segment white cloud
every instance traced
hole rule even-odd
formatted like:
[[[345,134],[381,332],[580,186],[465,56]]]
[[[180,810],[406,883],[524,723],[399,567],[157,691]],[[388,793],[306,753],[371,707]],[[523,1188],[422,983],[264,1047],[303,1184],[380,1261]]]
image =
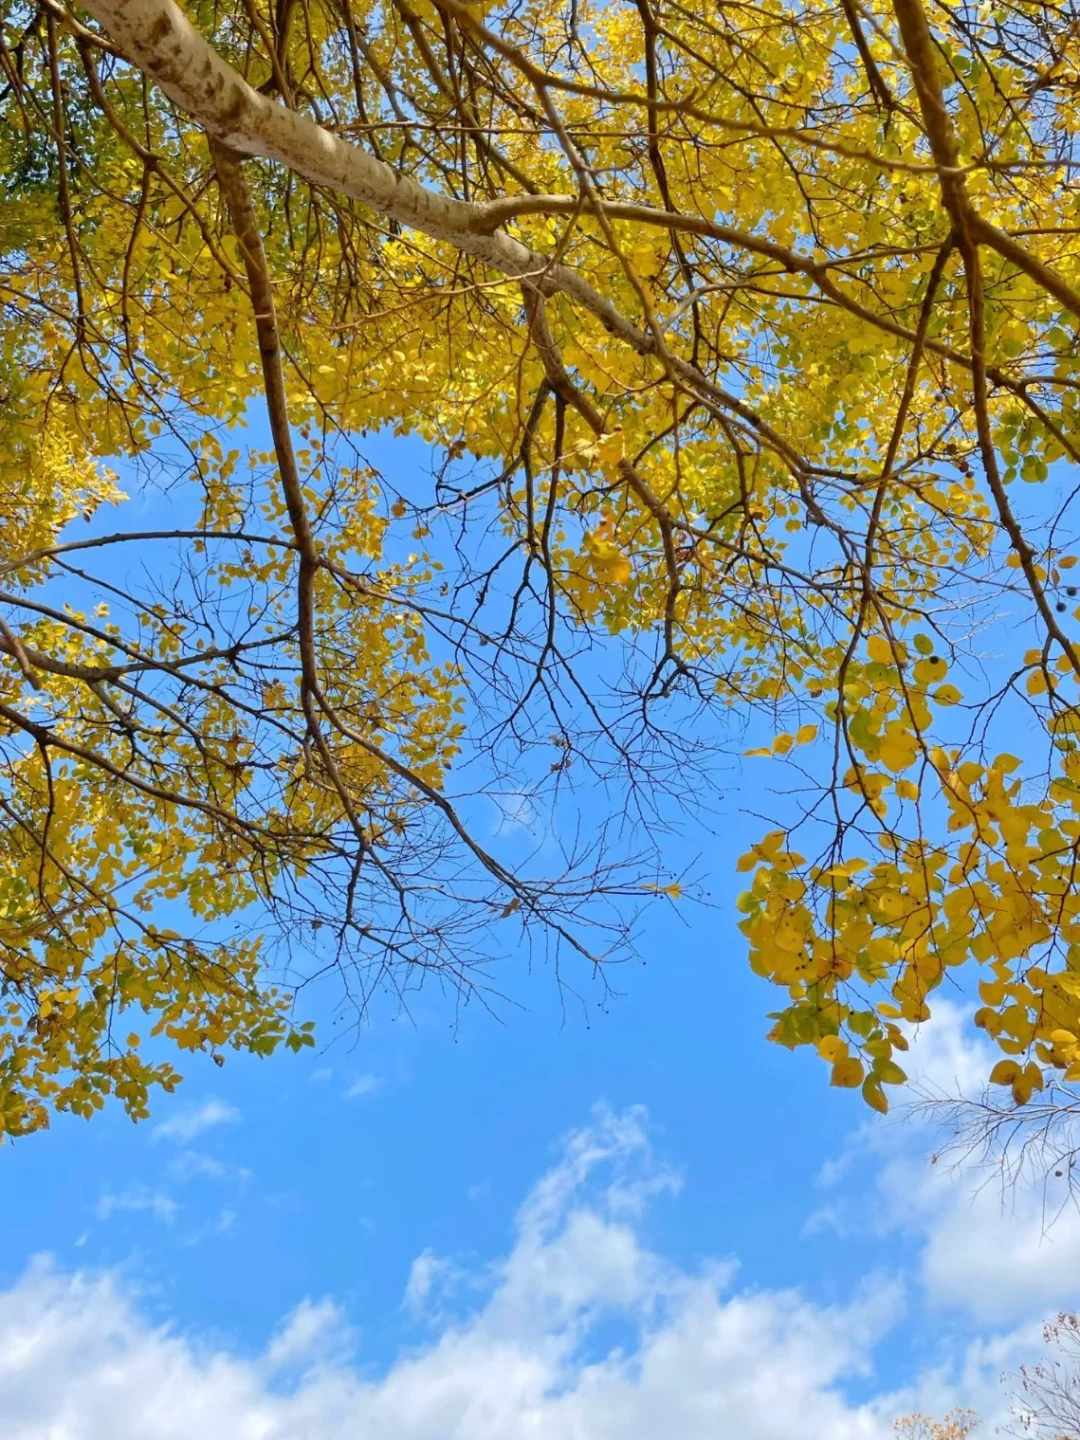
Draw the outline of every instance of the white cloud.
[[[196,1179],[224,1180],[230,1172],[225,1164],[211,1156],[192,1150],[184,1150],[178,1155],[169,1168],[171,1173],[176,1180],[183,1182]]]
[[[435,1288],[453,1268],[453,1261],[436,1256],[431,1249],[425,1249],[412,1263],[402,1302],[405,1308],[414,1312],[420,1312],[425,1307]]]
[[[909,1029],[911,1048],[906,1066],[918,1087],[926,1093],[937,1096],[976,1095],[983,1089],[994,1061],[999,1055],[972,1022],[973,1010],[942,999],[934,1003],[932,1022]]]
[[[977,1152],[958,1164],[947,1154],[939,1164],[928,1164],[930,1132],[924,1128],[916,1131],[916,1145],[887,1164],[881,1182],[897,1222],[922,1228],[926,1237],[921,1260],[922,1279],[930,1302],[966,1311],[979,1321],[1011,1321],[1021,1325],[1051,1309],[1080,1302],[1080,1213],[1068,1202],[1067,1179],[1048,1176],[1044,1184],[1033,1184],[1031,1173],[1016,1185],[1003,1178],[1000,1162],[981,1163]],[[980,1097],[997,1052],[971,1023],[970,1012],[946,1003],[935,1007],[934,1021],[914,1038],[911,1067],[929,1094]]]
[[[1067,1198],[1063,1182],[1043,1188],[1002,1188],[998,1176],[956,1176],[936,1173],[923,1179],[921,1188],[907,1187],[907,1204],[920,1206],[926,1216],[927,1238],[922,1259],[922,1277],[930,1300],[966,1310],[981,1321],[1018,1320],[1080,1303],[1080,1215],[1072,1205],[1059,1203]],[[891,1184],[904,1183],[899,1173],[891,1178]]]
[[[270,1343],[265,1353],[264,1364],[270,1375],[275,1376],[287,1368],[320,1365],[324,1366],[329,1358],[345,1355],[351,1347],[351,1332],[339,1307],[332,1299],[324,1299],[315,1303],[307,1298],[295,1309]]]
[[[169,1173],[174,1180],[183,1183],[201,1179],[224,1182],[228,1181],[242,1187],[250,1178],[252,1173],[247,1168],[224,1162],[212,1156],[199,1151],[186,1149],[179,1152],[171,1162],[168,1168]]]
[[[119,1193],[107,1192],[101,1196],[97,1204],[96,1213],[101,1220],[108,1220],[118,1212],[148,1212],[156,1219],[170,1223],[174,1220],[179,1209],[178,1203],[167,1196],[143,1186],[136,1186]]]
[[[1080,1303],[1080,1212],[1068,1203],[1068,1178],[1049,1176],[1044,1184],[1008,1183],[997,1163],[982,1164],[979,1153],[947,1152],[936,1165],[930,1157],[944,1137],[935,1128],[934,1114],[918,1113],[884,1123],[872,1116],[850,1135],[841,1155],[823,1167],[818,1182],[830,1191],[829,1200],[807,1221],[806,1232],[834,1231],[842,1236],[856,1229],[900,1232],[911,1237],[916,1268],[929,1304],[963,1312],[979,1323],[1008,1323],[1023,1327],[1049,1310]],[[972,1026],[970,1012],[943,1000],[935,1005],[933,1021],[915,1032],[905,1066],[924,1095],[936,1097],[980,1096],[996,1054],[983,1035]],[[859,1178],[868,1175],[874,1202],[858,1194]]]
[[[817,1306],[798,1293],[736,1289],[734,1265],[715,1262],[693,1272],[672,1264],[642,1242],[641,1213],[651,1194],[674,1183],[649,1155],[642,1112],[598,1112],[589,1128],[570,1136],[561,1155],[520,1208],[513,1246],[501,1261],[469,1271],[471,1308],[441,1322],[430,1343],[406,1352],[381,1376],[348,1359],[352,1336],[332,1301],[304,1301],[255,1360],[151,1325],[117,1275],[67,1275],[39,1262],[0,1297],[0,1404],[5,1440],[203,1440],[207,1434],[246,1440],[650,1440],[670,1436],[683,1440],[793,1440],[889,1440],[891,1416],[928,1398],[938,1410],[957,1402],[985,1404],[1010,1339],[962,1354],[959,1371],[945,1359],[920,1388],[856,1404],[844,1395],[849,1376],[869,1386],[875,1347],[900,1314],[903,1301],[896,1283],[871,1279],[845,1304]],[[421,1266],[414,1288],[429,1294],[435,1273]]]
[[[430,1325],[444,1324],[449,1316],[451,1303],[462,1295],[487,1292],[492,1277],[484,1272],[472,1271],[450,1258],[438,1256],[428,1247],[413,1261],[403,1295],[402,1308],[417,1318],[423,1318]]]
[[[348,1100],[367,1098],[379,1092],[385,1086],[383,1078],[372,1073],[366,1073],[353,1080],[342,1093],[342,1098]]]
[[[153,1134],[156,1139],[168,1139],[187,1144],[207,1130],[220,1125],[237,1123],[241,1118],[240,1112],[233,1106],[212,1096],[198,1106],[191,1106],[180,1110],[166,1121],[154,1127]]]
[[[494,834],[504,837],[519,835],[535,836],[540,826],[540,820],[533,801],[526,792],[505,791],[491,793],[491,798],[498,811],[498,817],[493,830]]]

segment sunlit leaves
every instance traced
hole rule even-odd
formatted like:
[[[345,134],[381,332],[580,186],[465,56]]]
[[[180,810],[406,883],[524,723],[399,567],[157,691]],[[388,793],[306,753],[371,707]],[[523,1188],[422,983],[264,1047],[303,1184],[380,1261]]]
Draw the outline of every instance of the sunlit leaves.
[[[1074,198],[1060,168],[1075,122],[1076,29],[1034,11],[925,10],[937,60],[920,77],[896,4],[787,3],[769,14],[672,3],[472,6],[416,0],[255,7],[192,4],[190,20],[265,103],[293,107],[384,164],[446,224],[402,223],[391,203],[304,182],[296,156],[246,163],[276,311],[287,403],[313,541],[303,557],[279,462],[239,430],[265,383],[241,246],[225,216],[199,123],[103,46],[20,3],[5,20],[0,152],[9,198],[0,217],[0,354],[4,636],[7,976],[24,1024],[73,1083],[123,1060],[110,1084],[141,1114],[149,1070],[110,1049],[113,1011],[142,1009],[179,1048],[296,1043],[245,939],[192,952],[139,926],[165,903],[212,927],[323,882],[330,900],[305,913],[341,943],[374,943],[367,905],[460,875],[443,789],[461,750],[477,673],[499,703],[478,734],[512,736],[511,769],[557,736],[540,767],[565,784],[588,732],[591,772],[643,794],[653,743],[690,747],[687,714],[745,722],[754,778],[786,796],[739,868],[749,879],[739,910],[754,969],[787,995],[772,1038],[818,1049],[834,1083],[884,1110],[908,1027],[926,1023],[950,970],[981,997],[976,1022],[1001,1048],[1013,1100],[1028,1101],[1047,1071],[1079,1075],[1080,707],[1070,487],[1056,512],[1046,498],[1056,468],[1080,455]],[[118,493],[108,457],[167,468],[191,530],[169,556],[137,551],[149,582],[98,616],[81,595],[42,609],[43,590],[77,580],[42,551]],[[434,498],[399,494],[357,452],[377,428],[430,441],[438,460]],[[474,905],[475,926],[533,911],[484,858],[498,894]],[[405,898],[379,952],[428,965]],[[16,1107],[62,1102],[18,1077],[38,1072],[24,1037],[10,1079]],[[618,682],[596,679],[595,645],[618,649]],[[188,977],[223,971],[213,1005]],[[460,956],[441,938],[435,968],[459,974]],[[513,241],[514,263],[489,263],[495,236]],[[937,122],[960,160],[942,169]]]

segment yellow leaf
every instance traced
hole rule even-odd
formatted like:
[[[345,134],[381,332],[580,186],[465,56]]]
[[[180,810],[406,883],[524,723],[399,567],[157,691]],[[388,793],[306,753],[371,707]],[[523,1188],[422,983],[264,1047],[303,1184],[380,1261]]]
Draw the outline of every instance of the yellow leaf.
[[[830,1080],[831,1085],[843,1088],[857,1088],[863,1080],[864,1068],[860,1058],[853,1056],[848,1056],[837,1061],[832,1068]]]
[[[830,1035],[822,1038],[818,1041],[816,1047],[820,1055],[826,1060],[833,1063],[847,1057],[848,1051],[847,1042],[837,1035]]]
[[[932,655],[917,662],[914,668],[914,677],[919,685],[928,686],[943,680],[948,668],[946,661],[938,655]]]
[[[979,995],[987,1006],[998,1007],[1003,1003],[1005,996],[1005,982],[1001,980],[994,981],[979,981]]]
[[[647,241],[641,241],[634,245],[629,254],[629,258],[635,269],[643,276],[647,278],[652,278],[659,274],[662,264],[652,244]]]
[[[629,558],[625,555],[620,553],[610,559],[606,567],[606,577],[612,583],[620,586],[625,585],[631,576],[632,570]]]
[[[878,757],[883,765],[892,772],[899,772],[912,764],[918,753],[918,743],[914,735],[899,728],[890,728],[890,732],[881,740]]]
[[[1014,1101],[1017,1106],[1027,1105],[1031,1098],[1033,1087],[1026,1073],[1022,1073],[1012,1082],[1012,1093]]]
[[[1080,733],[1080,707],[1074,706],[1052,717],[1050,721],[1050,730],[1056,734],[1073,734]]]
[[[891,1060],[886,1059],[876,1062],[874,1066],[874,1074],[882,1084],[898,1085],[906,1082],[908,1077],[901,1067]]]
[[[1000,1085],[1012,1085],[1021,1074],[1020,1066],[1014,1060],[1001,1060],[996,1063],[990,1073],[989,1079],[990,1083]]]
[[[595,454],[602,467],[606,470],[616,468],[623,458],[624,454],[624,436],[621,428],[616,428],[602,435],[595,446]]]

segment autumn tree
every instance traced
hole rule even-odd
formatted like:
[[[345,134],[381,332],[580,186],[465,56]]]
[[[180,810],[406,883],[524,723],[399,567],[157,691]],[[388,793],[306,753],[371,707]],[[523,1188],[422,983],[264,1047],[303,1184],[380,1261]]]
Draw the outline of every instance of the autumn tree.
[[[1036,1362],[1021,1367],[1014,1379],[1018,1384],[1013,1396],[1011,1433],[1018,1437],[1030,1437],[1034,1440],[1075,1440],[1080,1434],[1080,1317],[1071,1312],[1062,1312],[1044,1326],[1043,1335],[1047,1353]]]
[[[8,1006],[0,1047],[0,1130],[35,1129],[53,1106],[89,1114],[115,1091],[135,1115],[174,1073],[128,1024],[141,1012],[182,1047],[303,1045],[284,996],[264,984],[266,947],[326,928],[314,952],[362,987],[439,974],[464,983],[497,921],[539,930],[596,967],[626,933],[620,900],[673,886],[662,868],[636,869],[598,833],[550,876],[512,867],[482,840],[450,782],[467,757],[560,795],[581,774],[619,810],[679,792],[696,739],[724,715],[749,728],[775,817],[742,863],[749,963],[780,990],[771,1038],[819,1049],[833,1078],[883,1110],[909,1024],[925,1022],[943,980],[975,974],[982,1001],[976,1020],[1004,1052],[990,1078],[1022,1105],[1053,1075],[1080,1079],[1080,721],[1072,466],[1080,443],[1080,220],[1072,181],[1080,15],[1072,5],[1013,0],[617,0],[220,0],[179,9],[171,0],[8,0],[0,49],[4,330],[0,339],[2,966]],[[378,428],[415,434],[442,458],[429,494],[377,475],[362,447]],[[101,520],[134,484],[161,495],[150,526]]]
[[[965,1408],[956,1408],[939,1420],[918,1412],[910,1413],[894,1421],[893,1429],[896,1440],[966,1440],[978,1428],[979,1422],[975,1412]]]
[[[1061,1312],[1043,1326],[1044,1353],[1037,1359],[1020,1366],[1016,1372],[1002,1374],[1001,1383],[1009,1389],[1008,1423],[998,1427],[998,1433],[1011,1435],[1017,1440],[1076,1440],[1080,1433],[1080,1317],[1070,1312]],[[899,1417],[892,1426],[897,1440],[965,1440],[980,1427],[977,1413],[967,1408],[955,1408],[939,1420],[918,1412]]]

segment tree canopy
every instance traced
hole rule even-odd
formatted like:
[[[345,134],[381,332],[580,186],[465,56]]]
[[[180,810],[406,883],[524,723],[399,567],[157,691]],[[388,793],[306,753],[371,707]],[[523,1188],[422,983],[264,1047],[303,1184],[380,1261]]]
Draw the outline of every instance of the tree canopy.
[[[266,962],[299,936],[361,992],[431,976],[466,984],[500,924],[539,931],[595,967],[626,938],[626,904],[679,886],[659,864],[609,845],[602,821],[541,878],[482,839],[451,779],[468,756],[560,798],[581,774],[618,811],[680,796],[699,734],[726,716],[753,737],[746,782],[773,785],[739,905],[752,968],[779,988],[771,1039],[818,1048],[836,1083],[884,1110],[908,1024],[926,1022],[942,981],[977,977],[980,1025],[1003,1051],[990,1077],[1022,1105],[1053,1076],[1080,1079],[1080,644],[1073,465],[1080,457],[1080,193],[1074,186],[1080,10],[1045,0],[195,0],[10,0],[0,41],[0,392],[0,847],[0,1134],[39,1129],[54,1108],[90,1115],[114,1092],[135,1116],[178,1077],[136,1017],[186,1050],[308,1044]],[[440,457],[430,494],[379,473],[363,449],[377,429],[414,433]]]

